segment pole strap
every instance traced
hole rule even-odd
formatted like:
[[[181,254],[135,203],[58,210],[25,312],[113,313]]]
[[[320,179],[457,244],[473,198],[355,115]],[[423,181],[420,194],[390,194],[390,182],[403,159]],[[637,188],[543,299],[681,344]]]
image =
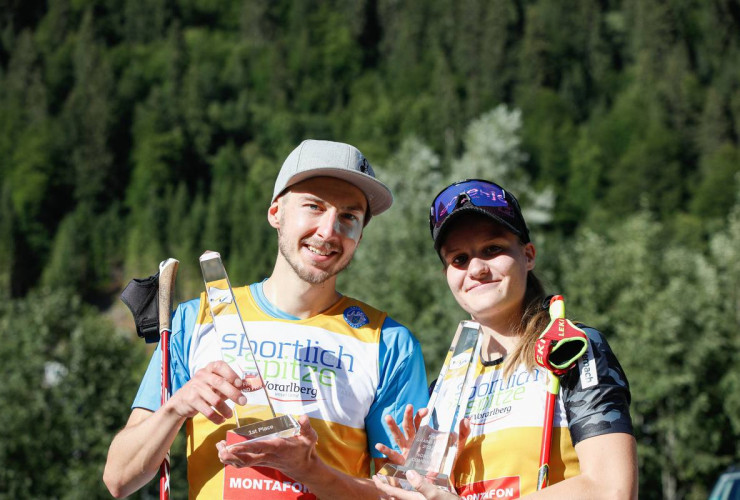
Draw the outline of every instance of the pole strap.
[[[120,298],[129,309],[133,315],[138,336],[145,339],[146,343],[154,343],[158,342],[160,337],[158,311],[158,283],[159,273],[146,278],[134,278],[127,285],[121,294]]]

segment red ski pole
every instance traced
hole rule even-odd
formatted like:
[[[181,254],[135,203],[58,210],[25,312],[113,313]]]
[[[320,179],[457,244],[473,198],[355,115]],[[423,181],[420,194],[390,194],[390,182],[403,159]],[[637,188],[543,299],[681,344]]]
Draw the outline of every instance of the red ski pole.
[[[548,371],[547,384],[547,396],[545,410],[537,485],[537,491],[549,485],[549,468],[555,404],[560,387],[560,377],[572,368],[588,347],[588,339],[583,331],[565,318],[563,297],[557,294],[551,298],[549,306],[549,312],[551,320],[545,331],[540,336],[537,342],[535,352],[535,359],[537,363]]]
[[[170,257],[159,265],[158,307],[161,359],[161,404],[164,405],[170,397],[171,389],[169,374],[169,341],[171,329],[172,298],[174,294],[174,287],[179,261]],[[160,500],[169,500],[170,494],[170,456],[168,449],[167,454],[160,467]]]

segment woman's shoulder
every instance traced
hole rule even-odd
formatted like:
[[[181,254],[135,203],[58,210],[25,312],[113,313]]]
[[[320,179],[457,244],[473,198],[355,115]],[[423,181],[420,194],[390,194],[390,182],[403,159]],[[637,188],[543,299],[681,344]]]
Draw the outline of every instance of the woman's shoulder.
[[[595,390],[599,386],[609,391],[614,388],[620,388],[624,390],[629,400],[629,384],[625,372],[609,344],[606,337],[601,331],[578,322],[576,326],[583,330],[589,340],[589,346],[570,372],[562,380],[564,389],[579,393],[583,391]]]
[[[601,352],[613,352],[607,340],[607,337],[599,330],[595,328],[579,322],[574,324],[585,333],[594,349]]]
[[[629,412],[631,397],[628,380],[622,368],[601,331],[582,324],[577,324],[589,338],[589,347],[570,372],[562,378],[563,399],[568,416],[569,426],[574,444],[592,436],[616,432],[632,433],[631,418]]]

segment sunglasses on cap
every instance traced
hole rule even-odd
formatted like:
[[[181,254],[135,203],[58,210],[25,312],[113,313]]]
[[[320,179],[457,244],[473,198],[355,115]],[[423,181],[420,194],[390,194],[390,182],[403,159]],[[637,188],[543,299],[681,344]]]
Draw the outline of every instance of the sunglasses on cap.
[[[430,231],[437,247],[437,240],[443,225],[451,214],[462,209],[471,209],[489,216],[505,226],[515,234],[525,243],[529,242],[529,234],[517,200],[512,194],[497,184],[482,179],[467,179],[453,184],[442,190],[435,198],[430,209]]]

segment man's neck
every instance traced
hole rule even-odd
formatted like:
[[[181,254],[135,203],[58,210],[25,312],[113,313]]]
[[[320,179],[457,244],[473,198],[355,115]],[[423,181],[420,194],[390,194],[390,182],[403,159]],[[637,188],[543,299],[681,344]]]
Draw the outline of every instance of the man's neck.
[[[336,290],[336,275],[320,284],[311,284],[300,279],[289,265],[283,259],[278,258],[271,276],[263,283],[263,292],[268,301],[277,308],[286,313],[301,319],[305,319],[316,315],[326,310],[336,303],[342,297]]]

